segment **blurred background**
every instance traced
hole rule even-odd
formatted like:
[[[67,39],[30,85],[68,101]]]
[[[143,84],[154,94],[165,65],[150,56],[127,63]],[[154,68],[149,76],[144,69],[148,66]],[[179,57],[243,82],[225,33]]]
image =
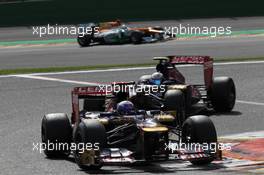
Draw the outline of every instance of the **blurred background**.
[[[264,6],[264,0],[223,0],[219,1],[207,0],[166,0],[162,1],[146,0],[102,0],[98,1],[86,0],[9,0],[0,0],[0,26],[38,25],[51,24],[71,24],[84,23],[90,21],[103,21],[107,20],[120,19],[124,21],[154,20],[171,19],[202,18],[226,17],[247,16],[260,16],[264,15],[263,4]]]

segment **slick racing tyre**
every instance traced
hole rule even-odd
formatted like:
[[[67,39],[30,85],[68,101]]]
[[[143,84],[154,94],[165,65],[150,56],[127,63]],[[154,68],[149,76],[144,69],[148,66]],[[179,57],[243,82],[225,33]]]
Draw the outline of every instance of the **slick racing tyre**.
[[[217,77],[213,79],[212,90],[211,88],[210,96],[213,107],[216,112],[231,112],[235,104],[236,98],[236,90],[234,82],[232,79],[233,78],[225,77]]]
[[[65,156],[67,157],[70,153],[70,146],[72,135],[72,130],[70,122],[66,114],[60,113],[55,113],[53,114],[48,114],[43,117],[42,122],[41,129],[41,133],[42,143],[43,143],[45,147],[43,148],[44,150],[45,155],[50,158],[56,157]]]
[[[170,111],[179,111],[184,110],[185,99],[184,94],[182,91],[178,90],[169,90],[165,93],[164,98],[164,109]]]
[[[102,167],[102,163],[100,161],[100,150],[104,148],[106,144],[106,132],[104,127],[98,120],[92,119],[83,119],[75,129],[74,132],[73,137],[74,142],[76,145],[77,149],[73,152],[75,160],[77,164],[81,169],[90,170],[97,170],[101,168]],[[89,146],[89,150],[84,149],[85,147],[86,149],[88,145]],[[89,160],[88,162],[84,162],[84,160]]]
[[[86,47],[90,45],[92,41],[92,36],[90,35],[86,35],[82,36],[78,36],[77,39],[78,44],[82,47]]]
[[[192,116],[186,119],[184,123],[183,122],[182,133],[182,143],[189,143],[202,144],[207,143],[208,145],[210,144],[214,144],[214,146],[217,142],[217,135],[215,127],[213,123],[209,118],[209,117],[201,115],[195,115],[197,116]],[[208,157],[210,158],[203,159],[199,159],[190,161],[192,164],[197,165],[201,165],[208,164],[212,162],[214,158],[212,157]]]
[[[141,44],[142,43],[143,35],[141,32],[133,32],[131,35],[131,42],[134,44]]]

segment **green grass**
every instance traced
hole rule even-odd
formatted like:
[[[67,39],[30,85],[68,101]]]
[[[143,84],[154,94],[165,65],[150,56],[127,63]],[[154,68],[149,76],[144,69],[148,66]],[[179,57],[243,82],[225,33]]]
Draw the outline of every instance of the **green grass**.
[[[104,65],[84,66],[77,66],[61,67],[57,67],[37,68],[29,68],[9,69],[4,69],[0,70],[0,75],[5,75],[20,74],[39,73],[61,72],[70,71],[92,70],[108,69],[117,68],[123,68],[138,67],[142,67],[155,66],[156,64],[157,63],[153,61],[153,62],[146,63],[130,64],[122,64],[108,65]],[[221,62],[240,61],[257,61],[264,60],[264,57],[257,57],[253,58],[214,58],[215,62]]]
[[[0,42],[0,46],[8,46],[25,45],[34,45],[45,44],[45,45],[49,44],[53,44],[70,43],[77,43],[76,39],[53,39],[51,40],[34,40],[16,41]]]

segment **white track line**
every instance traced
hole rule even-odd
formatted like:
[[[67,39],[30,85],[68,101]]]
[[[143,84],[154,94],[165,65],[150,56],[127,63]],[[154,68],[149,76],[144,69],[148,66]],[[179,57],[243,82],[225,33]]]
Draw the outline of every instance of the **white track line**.
[[[59,72],[41,73],[24,74],[10,75],[6,75],[0,76],[0,78],[17,77],[15,76],[26,75],[56,75],[73,74],[91,73],[106,72],[114,72],[123,71],[140,70],[144,70],[153,69],[156,67],[132,67],[130,68],[118,68],[112,69],[96,70],[72,71]],[[215,66],[230,65],[235,65],[252,64],[263,64],[264,62],[264,61],[243,61],[241,62],[228,62],[218,63],[214,63]],[[178,65],[178,67],[189,67],[196,66],[198,65]]]
[[[251,64],[263,64],[264,62],[264,61],[243,61],[239,62],[226,62],[214,63],[215,66],[228,65],[236,65]]]
[[[257,102],[247,101],[240,100],[236,100],[236,102],[243,104],[256,105],[260,106],[264,106],[264,103]]]
[[[156,67],[132,67],[130,68],[123,68],[107,69],[90,70],[76,71],[71,71],[59,72],[55,72],[39,73],[22,74],[5,75],[0,75],[0,78],[4,78],[17,77],[21,77],[26,75],[33,76],[51,75],[56,75],[73,74],[77,74],[92,73],[109,72],[127,71],[134,70],[144,70],[153,69]],[[190,66],[189,64],[188,66]]]
[[[95,86],[102,85],[102,84],[90,82],[82,81],[69,80],[63,79],[53,78],[40,76],[26,75],[17,75],[14,77],[26,78],[30,79],[34,79],[48,81],[52,81],[65,83],[76,84],[82,85]]]
[[[6,78],[15,77],[13,75],[0,75],[0,78]]]
[[[90,70],[76,71],[72,71],[58,72],[42,73],[38,73],[26,74],[29,75],[56,75],[73,74],[77,74],[88,73],[92,73],[109,72],[114,72],[123,71],[140,70],[144,70],[153,69],[156,67],[132,67],[130,68],[122,68],[106,69]]]

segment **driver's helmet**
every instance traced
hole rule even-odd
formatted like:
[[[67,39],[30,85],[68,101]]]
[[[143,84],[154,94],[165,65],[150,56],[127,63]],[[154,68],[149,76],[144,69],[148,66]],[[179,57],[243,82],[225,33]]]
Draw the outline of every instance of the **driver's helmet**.
[[[123,102],[119,102],[117,105],[117,112],[121,115],[128,115],[133,113],[134,112],[135,112],[134,104],[132,102],[128,101],[121,101]]]
[[[161,85],[162,82],[164,78],[163,79],[163,74],[159,72],[156,72],[151,75],[151,79],[150,80],[151,84],[157,85]]]

